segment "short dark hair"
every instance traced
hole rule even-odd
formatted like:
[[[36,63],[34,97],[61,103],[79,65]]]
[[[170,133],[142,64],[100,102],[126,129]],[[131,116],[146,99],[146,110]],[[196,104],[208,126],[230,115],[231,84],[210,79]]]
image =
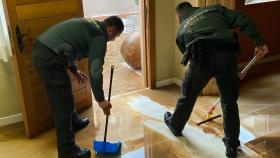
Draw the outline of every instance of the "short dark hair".
[[[124,25],[123,22],[120,17],[116,16],[111,16],[107,17],[104,21],[105,25],[110,27],[114,27],[112,26],[116,27],[116,28],[118,32],[118,33],[122,33],[124,29]]]
[[[179,3],[176,8],[176,13],[181,13],[187,8],[192,7],[191,3],[187,2],[181,2],[183,3]]]

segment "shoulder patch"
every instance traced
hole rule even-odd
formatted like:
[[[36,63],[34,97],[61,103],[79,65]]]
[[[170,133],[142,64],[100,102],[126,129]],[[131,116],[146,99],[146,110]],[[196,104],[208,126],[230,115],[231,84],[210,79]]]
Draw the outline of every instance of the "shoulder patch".
[[[94,24],[97,28],[100,28],[100,24],[99,26],[97,22],[96,21],[96,20],[88,18],[85,19],[90,23]]]

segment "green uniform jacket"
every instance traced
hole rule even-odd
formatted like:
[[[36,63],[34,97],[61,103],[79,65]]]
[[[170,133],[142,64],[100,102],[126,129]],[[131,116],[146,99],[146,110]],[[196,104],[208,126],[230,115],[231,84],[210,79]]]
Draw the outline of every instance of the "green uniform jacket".
[[[214,5],[203,8],[199,8],[191,7],[187,8],[180,18],[180,26],[177,35],[176,41],[177,45],[180,50],[184,55],[188,54],[188,50],[190,45],[196,42],[201,39],[215,39],[222,40],[228,42],[235,41],[233,29],[239,27],[243,33],[254,41],[256,46],[260,46],[263,45],[263,41],[256,27],[247,16],[240,12],[228,9],[220,5]]]
[[[81,18],[74,18],[60,23],[52,27],[42,34],[38,39],[41,43],[56,53],[62,51],[69,56],[69,68],[73,71],[77,71],[77,68],[75,62],[84,58],[88,57],[88,67],[90,76],[90,80],[93,93],[95,98],[97,102],[104,100],[103,81],[103,69],[104,61],[107,45],[108,38],[106,32],[105,24],[98,21]]]

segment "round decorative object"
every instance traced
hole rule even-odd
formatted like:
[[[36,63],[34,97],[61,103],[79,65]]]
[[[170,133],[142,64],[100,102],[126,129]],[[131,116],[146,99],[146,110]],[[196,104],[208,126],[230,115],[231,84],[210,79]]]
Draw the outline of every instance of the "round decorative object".
[[[128,65],[129,65],[135,69],[141,69],[141,56],[140,39],[140,32],[138,31],[136,31],[132,33],[127,35],[127,36],[123,42],[121,48],[121,54],[124,59]]]

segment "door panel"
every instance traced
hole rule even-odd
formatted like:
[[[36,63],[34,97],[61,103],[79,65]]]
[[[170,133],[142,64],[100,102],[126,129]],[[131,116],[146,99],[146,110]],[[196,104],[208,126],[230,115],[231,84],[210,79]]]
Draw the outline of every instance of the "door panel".
[[[25,129],[27,137],[31,138],[39,134],[49,128],[53,126],[51,110],[48,99],[47,98],[46,91],[37,73],[31,63],[30,57],[33,43],[34,43],[36,38],[45,30],[57,23],[70,18],[75,17],[83,16],[82,4],[82,0],[5,0],[7,10],[9,27],[12,37],[12,47],[14,52],[17,78],[20,92],[21,106],[24,118]],[[84,110],[92,105],[91,90],[89,80],[84,84],[80,85],[70,74],[74,98],[77,111]],[[21,41],[17,39],[16,30],[16,25],[20,29],[22,36],[23,51],[20,52],[19,45]],[[87,60],[83,60],[82,62],[78,62],[78,67],[88,75],[87,68]]]
[[[18,19],[22,21],[30,20],[47,18],[52,17],[73,13],[78,11],[78,3],[81,3],[76,0],[67,0],[63,1],[54,2],[44,3],[34,4],[18,6],[17,5],[16,10],[18,14]]]
[[[219,4],[220,4],[229,8],[234,9],[235,4],[235,0],[206,0],[206,6],[210,5]]]
[[[30,5],[35,4],[41,3],[52,2],[63,1],[65,0],[17,0],[16,2],[16,6],[27,5],[32,4]]]
[[[28,38],[35,39],[35,37],[36,37],[51,26],[62,21],[66,19],[70,19],[70,18],[75,16],[78,13],[71,13],[69,14],[52,17],[50,17],[46,19],[39,19],[30,21],[22,22],[21,25],[21,31],[24,33],[28,33],[27,39]],[[25,41],[27,42],[29,41]],[[24,43],[26,44],[28,43]],[[31,30],[33,31],[30,31]]]

